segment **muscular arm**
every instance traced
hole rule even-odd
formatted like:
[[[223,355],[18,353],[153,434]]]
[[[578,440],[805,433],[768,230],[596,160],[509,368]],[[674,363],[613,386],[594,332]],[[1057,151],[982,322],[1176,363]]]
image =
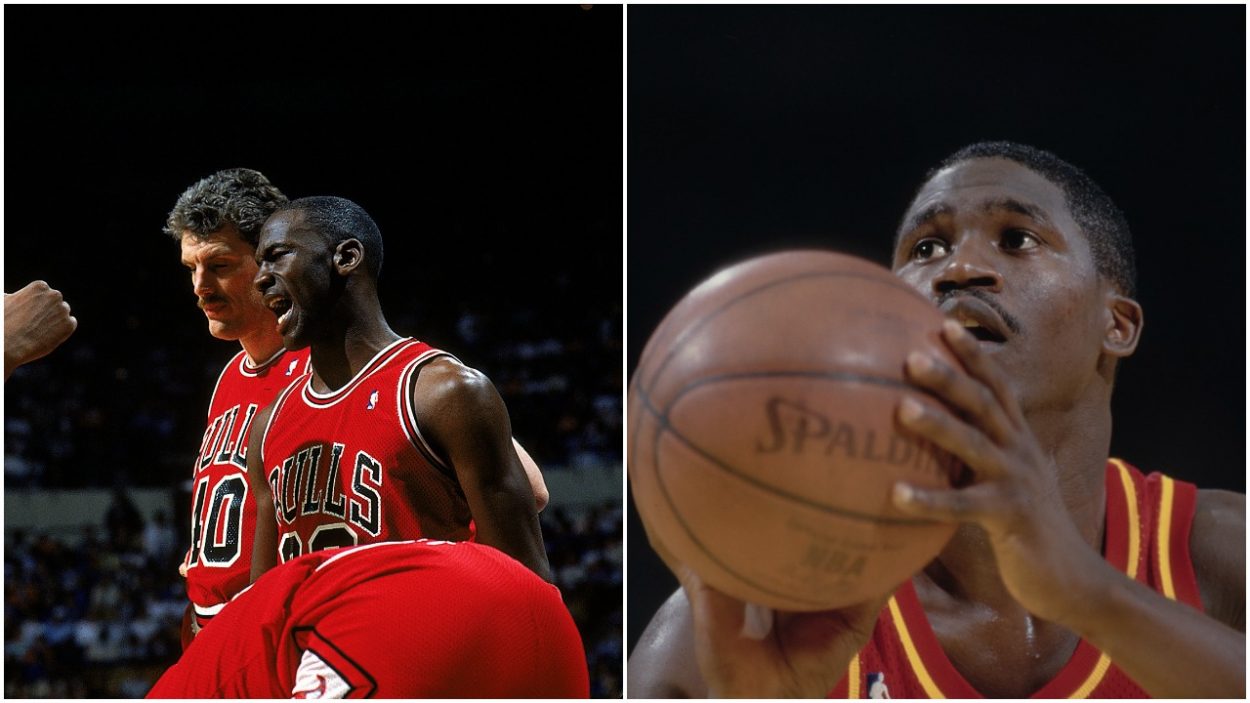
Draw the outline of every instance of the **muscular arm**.
[[[464,493],[476,525],[478,542],[501,550],[520,561],[545,579],[551,579],[539,524],[534,494],[513,443],[510,421],[504,404],[495,388],[482,373],[450,360],[435,360],[422,369],[412,388],[412,403],[424,433],[437,452],[449,462]]]
[[[628,694],[630,698],[702,698],[707,696],[707,687],[700,674],[694,652],[693,625],[689,603],[680,587],[663,604],[644,631],[628,661]]]
[[[537,512],[541,512],[547,506],[550,496],[541,472],[536,463],[524,448],[513,438],[514,448],[524,469],[534,495]]]
[[[1205,613],[1241,632],[1245,633],[1245,536],[1245,495],[1219,490],[1198,490],[1197,504],[1190,535],[1190,551]]]
[[[1190,538],[1191,554],[1207,616],[1188,606],[1166,598],[1139,583],[1119,577],[1108,584],[1108,591],[1098,602],[1106,605],[1084,615],[1083,622],[1073,628],[1110,656],[1121,669],[1155,697],[1245,697],[1245,649],[1244,626],[1245,581],[1245,496],[1224,491],[1200,491]]]
[[[1114,587],[1100,600],[1108,605],[1086,616],[1087,622],[1075,629],[1110,656],[1121,669],[1155,697],[1220,698],[1243,698],[1245,694],[1245,496],[1224,491],[1200,491],[1190,537],[1191,553],[1206,615],[1192,608],[1163,597],[1139,583],[1120,579],[1120,588]]]
[[[249,436],[247,461],[249,489],[257,508],[252,557],[251,581],[255,582],[261,575],[277,564],[277,526],[272,491],[265,475],[264,462],[261,449],[262,441],[271,416],[272,406],[268,406],[258,413],[253,423]]]

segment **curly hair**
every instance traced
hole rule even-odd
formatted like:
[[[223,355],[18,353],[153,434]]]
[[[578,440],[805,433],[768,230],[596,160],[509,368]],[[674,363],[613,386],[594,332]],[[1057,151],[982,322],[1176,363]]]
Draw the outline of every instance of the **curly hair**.
[[[221,170],[200,180],[182,193],[167,218],[164,231],[176,240],[181,240],[184,233],[189,232],[200,238],[207,237],[229,224],[235,226],[244,240],[255,247],[263,224],[272,213],[289,199],[260,172],[243,168]]]
[[[1111,199],[1085,172],[1051,153],[1034,147],[1007,141],[991,141],[968,145],[946,158],[925,176],[926,183],[942,170],[968,160],[980,158],[1005,158],[1028,168],[1060,188],[1074,220],[1088,239],[1099,274],[1114,283],[1125,296],[1136,297],[1137,277],[1133,240],[1127,219]]]

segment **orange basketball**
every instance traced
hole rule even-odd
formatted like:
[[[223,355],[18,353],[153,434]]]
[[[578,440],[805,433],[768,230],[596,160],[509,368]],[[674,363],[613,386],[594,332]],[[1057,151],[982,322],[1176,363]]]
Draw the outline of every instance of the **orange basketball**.
[[[881,266],[853,257],[828,252],[792,251],[755,258],[723,270],[696,287],[667,315],[644,349],[629,390],[628,470],[635,500],[653,546],[692,567],[709,584],[740,599],[784,610],[809,611],[848,606],[892,590],[936,556],[956,527],[914,518],[895,510],[889,496],[898,480],[924,487],[947,487],[955,461],[948,455],[898,430],[895,407],[908,386],[903,381],[904,359],[911,350],[929,350],[955,366],[938,337],[943,317],[934,305]]]

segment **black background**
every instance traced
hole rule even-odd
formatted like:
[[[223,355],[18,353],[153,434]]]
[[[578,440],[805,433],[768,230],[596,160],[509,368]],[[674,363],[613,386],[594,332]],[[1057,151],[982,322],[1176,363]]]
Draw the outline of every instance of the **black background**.
[[[1115,397],[1113,452],[1147,471],[1162,471],[1205,487],[1245,490],[1245,7],[1220,7],[692,7],[630,6],[628,14],[628,367],[631,373],[645,342],[667,310],[692,286],[726,264],[766,251],[806,246],[837,249],[886,263],[897,222],[927,169],[972,141],[1008,139],[1050,150],[1088,172],[1124,211],[1135,234],[1145,329],[1137,354],[1121,366]],[[629,523],[628,649],[676,583],[650,551],[630,499]]]

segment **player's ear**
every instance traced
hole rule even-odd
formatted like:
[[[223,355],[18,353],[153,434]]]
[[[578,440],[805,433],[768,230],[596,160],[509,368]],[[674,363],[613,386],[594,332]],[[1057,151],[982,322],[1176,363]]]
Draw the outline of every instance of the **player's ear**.
[[[334,255],[334,262],[337,273],[341,275],[348,275],[361,265],[364,259],[365,253],[363,245],[358,239],[352,238],[340,242],[337,246]]]
[[[1102,347],[1105,354],[1118,358],[1124,358],[1133,354],[1139,341],[1144,321],[1142,308],[1136,301],[1120,293],[1114,286],[1108,285],[1106,296],[1106,324]]]

